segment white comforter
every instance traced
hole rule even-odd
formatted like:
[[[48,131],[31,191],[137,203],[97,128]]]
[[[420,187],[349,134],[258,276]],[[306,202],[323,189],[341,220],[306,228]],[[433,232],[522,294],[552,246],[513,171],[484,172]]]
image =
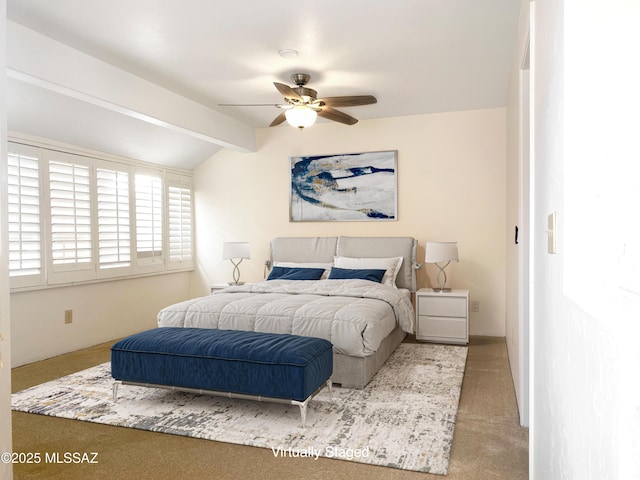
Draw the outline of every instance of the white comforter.
[[[206,297],[197,298],[169,306],[158,312],[158,323],[160,327],[188,327],[248,330],[276,333],[285,333],[323,338],[333,342],[334,352],[352,356],[367,356],[376,351],[382,341],[398,324],[406,333],[412,333],[414,315],[409,292],[365,280],[328,280],[306,281],[273,280],[249,285],[233,286]]]

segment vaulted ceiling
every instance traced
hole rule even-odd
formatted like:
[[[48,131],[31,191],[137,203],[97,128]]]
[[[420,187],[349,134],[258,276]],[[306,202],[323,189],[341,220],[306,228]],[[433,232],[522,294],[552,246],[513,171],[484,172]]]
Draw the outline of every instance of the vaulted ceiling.
[[[302,72],[312,75],[308,85],[324,97],[369,94],[377,97],[377,104],[340,109],[362,120],[376,118],[500,107],[506,106],[509,77],[513,60],[520,0],[403,0],[372,2],[368,0],[309,0],[305,2],[250,0],[240,2],[129,0],[92,1],[80,0],[8,0],[8,129],[143,160],[191,169],[222,147],[255,150],[254,128],[266,127],[280,111],[273,106],[223,107],[224,103],[275,104],[283,101],[272,82],[291,84],[291,73]],[[293,58],[282,57],[278,51],[292,48],[299,53]]]

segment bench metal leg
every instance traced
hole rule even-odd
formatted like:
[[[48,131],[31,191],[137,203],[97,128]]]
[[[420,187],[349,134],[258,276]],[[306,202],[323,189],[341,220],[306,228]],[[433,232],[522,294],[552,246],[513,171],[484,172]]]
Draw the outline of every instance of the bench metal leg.
[[[115,381],[112,388],[113,400],[115,403],[117,399],[118,388],[119,386],[122,382],[118,381]]]
[[[307,408],[310,401],[315,395],[321,391],[325,384],[328,387],[330,398],[332,400],[332,382],[330,377],[326,383],[318,388],[315,392],[302,402],[297,401],[292,399],[291,403],[299,406],[301,415],[302,424],[302,428],[305,428],[306,424]]]
[[[310,399],[309,398],[302,402],[300,402],[295,400],[291,400],[291,404],[299,406],[301,415],[302,427],[303,428],[305,428],[306,424],[307,409],[308,403]]]

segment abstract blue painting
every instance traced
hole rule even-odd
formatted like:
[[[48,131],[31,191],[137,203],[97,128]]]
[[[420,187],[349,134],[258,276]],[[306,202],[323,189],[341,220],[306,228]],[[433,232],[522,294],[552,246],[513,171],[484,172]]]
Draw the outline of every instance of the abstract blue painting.
[[[290,157],[291,179],[290,210],[290,221],[390,221],[397,220],[397,150],[361,153],[294,157]]]

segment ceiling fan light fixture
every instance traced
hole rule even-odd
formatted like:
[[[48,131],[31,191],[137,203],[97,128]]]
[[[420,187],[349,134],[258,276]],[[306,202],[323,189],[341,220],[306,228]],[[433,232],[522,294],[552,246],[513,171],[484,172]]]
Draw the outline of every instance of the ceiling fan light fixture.
[[[299,128],[305,128],[309,127],[315,123],[317,117],[317,113],[315,110],[304,105],[298,105],[291,108],[285,112],[285,116],[287,121],[291,126]]]

